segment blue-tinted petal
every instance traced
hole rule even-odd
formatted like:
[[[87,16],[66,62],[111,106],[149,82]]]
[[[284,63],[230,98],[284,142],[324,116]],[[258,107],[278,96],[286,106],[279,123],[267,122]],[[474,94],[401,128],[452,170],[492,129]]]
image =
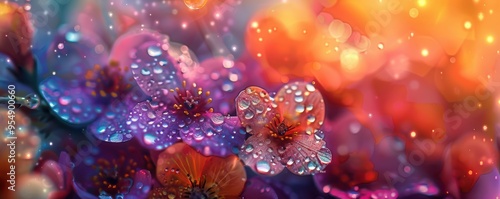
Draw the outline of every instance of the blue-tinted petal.
[[[157,150],[161,150],[181,140],[178,130],[180,125],[182,127],[186,125],[183,121],[180,120],[174,115],[167,110],[165,106],[161,106],[155,102],[145,101],[137,104],[128,115],[127,124],[131,130],[132,135],[136,137],[143,146],[149,149]]]
[[[208,113],[195,120],[185,128],[181,129],[181,136],[184,142],[190,145],[202,154],[207,155],[221,156],[224,157],[238,152],[244,141],[246,132],[241,126],[238,118],[225,116],[219,113]]]
[[[65,26],[60,28],[51,45],[47,51],[47,57],[46,64],[47,68],[44,75],[46,77],[54,74],[65,79],[83,79],[86,71],[92,69],[95,64],[102,65],[107,63],[108,51],[105,47],[103,42],[93,37],[86,35],[82,35],[79,31],[75,31],[74,27]]]
[[[91,133],[99,139],[108,142],[124,142],[129,140],[133,138],[131,131],[126,123],[129,114],[132,110],[135,104],[141,101],[145,100],[145,94],[138,88],[133,90],[122,99],[116,99],[97,120],[90,125],[88,129]]]
[[[81,125],[93,121],[103,110],[103,105],[95,100],[92,96],[88,95],[89,92],[86,87],[80,86],[77,82],[71,81],[73,82],[64,81],[57,77],[50,77],[40,83],[39,88],[42,96],[46,101],[54,113],[62,120],[71,124]]]

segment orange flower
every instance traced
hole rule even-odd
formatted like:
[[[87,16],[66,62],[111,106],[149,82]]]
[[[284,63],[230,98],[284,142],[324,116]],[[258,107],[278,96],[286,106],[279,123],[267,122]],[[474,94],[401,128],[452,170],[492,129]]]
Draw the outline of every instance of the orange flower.
[[[237,198],[242,191],[246,180],[246,174],[243,165],[235,155],[224,158],[204,156],[197,152],[191,147],[184,143],[178,143],[169,147],[159,155],[156,174],[159,181],[163,186],[153,189],[149,198],[206,198],[210,199],[215,198]]]

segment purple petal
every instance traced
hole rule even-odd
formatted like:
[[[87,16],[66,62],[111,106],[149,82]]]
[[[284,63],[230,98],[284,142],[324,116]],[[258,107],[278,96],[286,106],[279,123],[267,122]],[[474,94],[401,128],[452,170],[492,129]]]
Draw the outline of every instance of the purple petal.
[[[101,65],[106,63],[106,60],[108,56],[108,51],[104,47],[104,43],[95,37],[91,37],[87,35],[83,35],[80,31],[75,31],[73,27],[66,26],[61,28],[60,28],[51,45],[47,51],[47,67],[46,76],[52,75],[55,70],[56,75],[65,79],[83,80],[84,75],[87,70],[92,70],[95,64]]]
[[[137,171],[134,177],[134,183],[129,192],[124,198],[127,199],[134,199],[147,198],[149,192],[152,186],[152,180],[151,173],[147,170],[144,169]]]
[[[271,142],[270,138],[260,132],[251,136],[246,140],[244,145],[241,147],[239,155],[240,159],[248,166],[254,171],[260,174],[266,175],[270,176],[279,174],[283,170],[285,166],[281,163],[281,159],[278,154],[278,148],[274,142]]]
[[[127,124],[131,130],[131,132],[139,141],[143,146],[149,149],[161,150],[181,140],[178,130],[179,126],[183,127],[186,124],[176,118],[177,117],[168,111],[165,106],[161,106],[155,101],[145,101],[137,104],[128,115]]]
[[[179,86],[180,81],[177,70],[176,64],[167,51],[169,46],[167,37],[156,32],[142,31],[125,35],[119,38],[113,47],[110,59],[118,61],[120,65],[129,66],[132,70],[133,75],[138,84],[144,92],[154,98],[161,97],[165,90],[171,89]]]
[[[273,188],[263,181],[256,177],[252,178],[253,179],[248,180],[244,190],[241,196],[244,198],[253,199],[251,198],[268,199],[278,199],[278,197],[276,193]]]
[[[207,156],[215,155],[224,157],[238,152],[244,141],[246,133],[244,129],[241,127],[239,119],[236,117],[226,117],[219,113],[207,113],[190,124],[185,128],[182,129],[180,134],[184,142],[195,148],[199,152]]]
[[[119,99],[115,100],[101,116],[94,122],[89,126],[88,130],[95,136],[100,140],[108,142],[124,142],[129,140],[133,138],[131,131],[126,123],[129,114],[132,110],[133,106],[139,101],[145,100],[145,96],[140,89],[135,89],[127,95],[124,99]]]
[[[54,76],[48,78],[42,82],[41,82],[39,86],[41,94],[48,103],[54,113],[61,119],[66,122],[73,124],[85,124],[95,119],[103,110],[103,105],[99,103],[92,97],[88,94],[89,92],[86,87],[80,87],[77,82],[68,82],[64,81],[59,78]]]
[[[82,187],[81,188],[80,184],[76,183],[74,179],[73,182],[73,186],[77,195],[82,199],[96,199],[97,197],[93,195],[88,192]]]

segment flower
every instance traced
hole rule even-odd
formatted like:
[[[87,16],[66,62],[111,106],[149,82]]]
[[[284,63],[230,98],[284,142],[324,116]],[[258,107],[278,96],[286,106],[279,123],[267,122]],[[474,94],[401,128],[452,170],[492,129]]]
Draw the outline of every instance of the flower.
[[[129,116],[128,123],[134,134],[146,148],[161,150],[181,140],[194,147],[205,155],[215,155],[224,156],[237,151],[244,139],[245,133],[239,124],[237,117],[224,116],[219,113],[214,113],[213,108],[207,106],[212,102],[211,93],[195,83],[189,83],[183,79],[179,71],[180,65],[188,65],[193,61],[187,57],[182,57],[178,60],[174,60],[168,53],[169,46],[167,37],[154,32],[139,32],[126,38],[129,45],[135,46],[136,52],[130,60],[131,70],[140,88],[146,93],[151,96],[151,100],[140,102],[133,109]]]
[[[253,86],[241,91],[236,100],[237,114],[246,132],[252,134],[245,142],[240,151],[239,157],[253,170],[261,174],[270,175],[275,175],[281,172],[285,166],[292,172],[296,174],[303,175],[319,172],[327,165],[331,162],[332,155],[329,149],[325,148],[325,143],[322,139],[324,135],[320,129],[325,115],[325,105],[321,94],[315,88],[312,84],[303,82],[296,82],[287,84],[280,89],[274,98],[271,98],[267,92],[262,88]]]
[[[246,180],[246,175],[243,164],[239,160],[237,156],[233,155],[224,158],[209,156],[208,157],[196,152],[192,147],[184,143],[176,143],[168,148],[160,154],[157,164],[156,175],[162,187],[153,188],[150,194],[150,198],[237,198],[242,191]]]
[[[153,169],[153,164],[149,156],[148,151],[144,149],[134,140],[123,143],[116,143],[102,142],[99,146],[89,149],[90,154],[85,157],[81,160],[80,152],[75,158],[73,170],[73,185],[78,196],[82,198],[94,198],[98,196],[101,198],[121,198],[125,197],[138,198],[146,198],[152,183],[151,175],[149,170]]]

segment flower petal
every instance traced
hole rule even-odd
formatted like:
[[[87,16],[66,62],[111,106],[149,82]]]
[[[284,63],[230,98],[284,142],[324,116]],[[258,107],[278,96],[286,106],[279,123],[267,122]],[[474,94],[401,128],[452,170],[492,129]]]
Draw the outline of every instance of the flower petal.
[[[52,76],[56,71],[56,75],[65,79],[70,79],[83,80],[85,76],[85,72],[92,69],[96,64],[100,65],[105,64],[108,56],[108,50],[103,47],[104,43],[96,38],[89,35],[84,35],[80,32],[73,29],[73,27],[65,26],[60,28],[51,45],[47,51],[47,58],[46,63],[47,67],[45,77]]]
[[[207,113],[187,126],[187,128],[181,130],[180,134],[184,142],[190,145],[204,155],[212,155],[224,157],[239,151],[239,150],[245,139],[246,132],[241,126],[238,117],[226,117],[219,113]]]
[[[150,171],[144,169],[140,169],[142,170],[137,171],[134,177],[134,183],[129,192],[124,198],[127,199],[134,199],[147,198],[147,194],[148,194],[152,185],[152,179]]]
[[[260,174],[267,175],[276,175],[280,173],[284,168],[284,166],[281,162],[281,158],[278,154],[278,149],[277,145],[268,138],[266,134],[259,133],[253,135],[247,139],[245,143],[242,147],[239,154],[240,159],[248,166],[254,171]]]
[[[123,36],[118,39],[113,47],[110,59],[118,61],[122,66],[130,66],[134,77],[138,84],[143,90],[147,94],[154,98],[163,96],[163,90],[172,89],[180,85],[178,70],[174,61],[169,55],[167,51],[169,47],[167,37],[158,33],[150,31],[140,31],[142,32],[131,33]]]
[[[135,104],[139,101],[145,100],[145,94],[139,89],[135,89],[130,93],[123,99],[118,99],[113,102],[108,108],[103,115],[90,125],[88,129],[91,133],[99,139],[108,142],[124,142],[132,139],[131,129],[129,127],[126,123],[129,114],[132,110]]]
[[[304,82],[295,82],[287,84],[280,89],[275,97],[275,101],[277,104],[280,112],[286,120],[293,124],[299,124],[297,131],[305,130],[307,134],[311,134],[315,129],[319,129],[323,122],[325,115],[325,104],[321,94],[312,84]]]
[[[240,195],[244,198],[249,198],[270,199],[278,199],[278,196],[272,187],[260,179],[256,177],[253,178],[247,181],[245,188],[242,194]]]
[[[192,147],[184,143],[177,143],[165,149],[160,155],[158,159],[156,172],[156,176],[160,183],[165,187],[177,187],[182,186],[186,187],[191,185],[190,178],[194,180],[198,180],[202,175],[203,169],[206,163],[208,158],[195,151]]]
[[[278,113],[273,104],[273,102],[268,93],[264,89],[255,86],[251,86],[240,92],[236,99],[236,106],[237,114],[240,120],[243,127],[246,128],[246,132],[252,134],[257,133],[269,123]]]
[[[294,136],[292,141],[285,144],[284,148],[285,148],[284,152],[282,155],[282,163],[293,173],[300,175],[306,175],[321,172],[332,160],[332,156],[331,151],[327,148],[325,148],[325,141],[322,140],[322,136],[323,132],[319,131],[314,133],[314,135],[298,134]]]
[[[127,124],[131,130],[131,132],[140,142],[143,146],[149,149],[161,150],[181,140],[179,133],[179,125],[185,125],[167,110],[165,106],[160,106],[156,101],[145,101],[137,104],[128,115]]]
[[[41,94],[45,99],[54,113],[62,120],[71,124],[81,125],[93,121],[103,110],[103,105],[87,94],[89,92],[86,87],[80,87],[77,82],[66,82],[59,78],[54,76],[47,79],[40,83],[39,87]]]
[[[218,195],[222,198],[229,198],[233,197],[237,198],[243,190],[246,180],[246,175],[245,171],[244,166],[240,161],[237,156],[232,155],[225,158],[211,157],[206,163],[202,173],[206,176],[206,187],[216,186],[218,190]]]

